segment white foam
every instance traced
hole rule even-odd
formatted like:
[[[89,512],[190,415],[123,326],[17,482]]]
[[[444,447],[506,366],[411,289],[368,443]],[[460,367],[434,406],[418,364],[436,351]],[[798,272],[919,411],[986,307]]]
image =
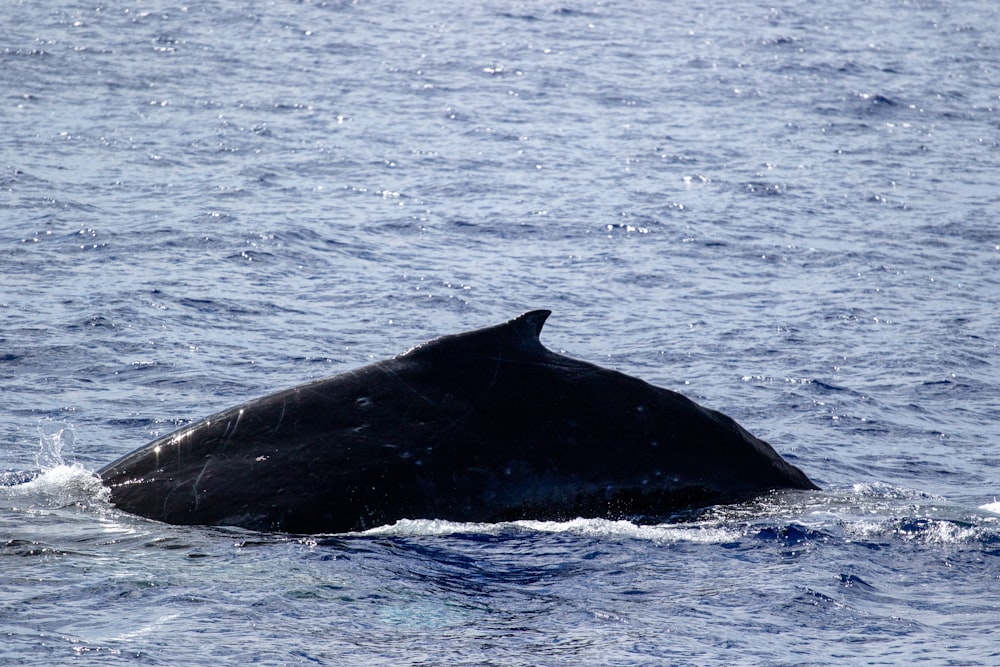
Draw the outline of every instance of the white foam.
[[[589,519],[577,518],[566,521],[532,521],[528,520],[500,523],[468,523],[439,520],[417,520],[407,519],[359,533],[366,536],[399,536],[403,537],[460,534],[483,534],[496,535],[513,530],[547,533],[570,533],[589,537],[640,539],[658,542],[686,542],[719,543],[739,539],[743,534],[737,529],[723,527],[715,523],[705,524],[677,524],[639,525],[623,520]]]
[[[918,501],[933,500],[943,500],[945,498],[913,489],[893,485],[881,482],[855,483],[852,488],[853,492],[857,498],[872,500],[914,500]]]
[[[501,524],[455,522],[437,519],[430,520],[420,519],[404,519],[391,524],[381,526],[358,533],[367,536],[419,536],[444,535],[460,533],[485,534],[495,534],[502,530]]]
[[[30,498],[35,502],[51,505],[63,505],[82,500],[88,500],[106,497],[108,491],[95,474],[78,463],[70,465],[60,464],[43,471],[40,475],[26,482],[0,489],[0,493],[10,498]]]
[[[994,498],[994,502],[985,504],[980,506],[979,508],[993,513],[1000,514],[1000,503]]]

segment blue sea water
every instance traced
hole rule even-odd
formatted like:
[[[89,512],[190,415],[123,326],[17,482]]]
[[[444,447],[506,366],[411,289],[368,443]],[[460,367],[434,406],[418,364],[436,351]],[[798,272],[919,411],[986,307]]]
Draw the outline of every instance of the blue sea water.
[[[1000,313],[1000,7],[985,0],[693,2],[495,1],[473,3],[236,1],[99,3],[6,1],[0,28],[0,584],[0,664],[215,664],[992,665],[1000,663]],[[825,488],[716,509],[693,523],[652,526],[594,520],[486,525],[413,520],[358,535],[301,538],[228,529],[166,526],[110,508],[91,471],[176,426],[265,393],[390,356],[433,336],[499,323],[533,307],[554,310],[541,338],[550,348],[646,379],[732,415]]]

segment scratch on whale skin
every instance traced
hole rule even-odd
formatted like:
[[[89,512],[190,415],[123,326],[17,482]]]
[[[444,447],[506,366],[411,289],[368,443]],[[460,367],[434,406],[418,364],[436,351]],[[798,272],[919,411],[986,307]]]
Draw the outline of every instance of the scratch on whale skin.
[[[195,510],[199,509],[200,497],[198,493],[198,488],[200,483],[208,468],[212,462],[212,458],[208,456],[208,458],[192,485],[192,495],[194,502]]]

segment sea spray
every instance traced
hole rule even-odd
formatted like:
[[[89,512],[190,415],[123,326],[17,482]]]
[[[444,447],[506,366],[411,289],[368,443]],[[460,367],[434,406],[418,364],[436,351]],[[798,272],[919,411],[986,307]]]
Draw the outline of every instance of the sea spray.
[[[0,488],[6,498],[30,499],[31,506],[60,507],[102,498],[106,500],[107,492],[96,475],[78,462],[67,463],[64,457],[72,451],[76,438],[74,425],[70,422],[45,420],[38,424],[39,449],[35,456],[38,471],[20,471],[8,474]]]
[[[76,438],[74,425],[66,421],[43,420],[38,425],[38,430],[40,445],[39,450],[35,456],[36,465],[42,472],[62,465],[66,462],[63,457],[64,453],[69,454],[74,447]]]

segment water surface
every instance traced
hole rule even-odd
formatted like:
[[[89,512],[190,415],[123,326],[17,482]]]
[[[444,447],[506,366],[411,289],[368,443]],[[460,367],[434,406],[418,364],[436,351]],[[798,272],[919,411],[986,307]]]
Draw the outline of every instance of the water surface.
[[[13,4],[0,29],[0,406],[0,545],[4,575],[0,582],[0,662],[46,664],[71,662],[214,665],[220,660],[274,664],[996,664],[1000,650],[991,636],[1000,610],[998,540],[1000,212],[1000,57],[998,8],[987,2],[733,2],[719,8],[672,2],[486,2],[445,8],[422,2],[152,2],[101,6],[61,1]],[[363,535],[308,538],[160,525],[109,508],[90,472],[156,436],[246,399],[392,355],[433,336],[496,324],[533,307],[554,310],[541,339],[553,349],[646,379],[734,416],[825,488],[714,511],[694,523],[646,527],[603,521],[474,525],[414,520]]]

